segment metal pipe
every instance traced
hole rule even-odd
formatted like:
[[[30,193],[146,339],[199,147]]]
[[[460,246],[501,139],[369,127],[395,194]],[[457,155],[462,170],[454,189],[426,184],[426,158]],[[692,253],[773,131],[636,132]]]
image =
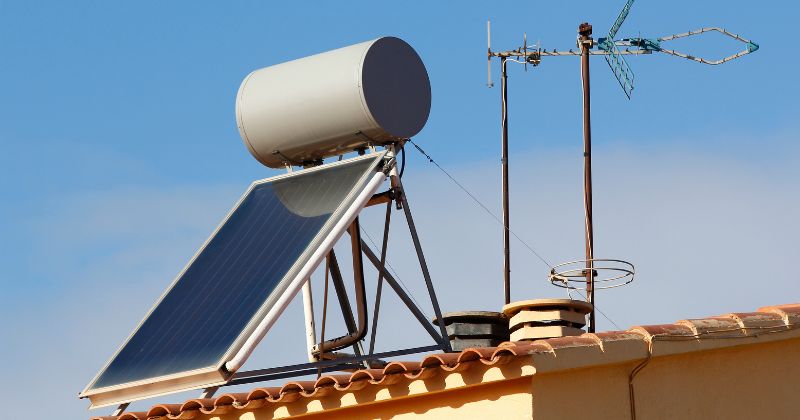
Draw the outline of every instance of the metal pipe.
[[[383,358],[394,357],[403,355],[427,352],[432,352],[438,350],[438,346],[423,346],[411,348],[385,352],[368,355],[344,357],[338,359],[321,361],[310,363],[283,366],[242,372],[235,374],[227,383],[220,385],[225,387],[290,377],[294,377],[311,374],[318,372],[342,371],[348,369],[353,369],[355,363]]]
[[[379,193],[374,194],[367,203],[364,207],[368,207],[393,201],[393,192],[391,189],[386,191]]]
[[[578,28],[579,38],[579,45],[581,49],[581,68],[583,95],[583,126],[584,148],[584,197],[585,219],[586,284],[587,300],[593,305],[589,316],[588,332],[595,333],[595,311],[593,250],[592,190],[591,143],[590,96],[589,51],[593,44],[592,33],[592,25],[583,22]]]
[[[302,295],[304,310],[304,315],[308,357],[309,361],[312,362],[317,360],[312,351],[312,349],[316,343],[316,338],[314,316],[313,302],[311,284],[311,279],[309,278],[304,284],[302,290]]]
[[[356,330],[355,318],[353,314],[352,309],[338,262],[335,252],[332,249],[329,254],[330,262],[330,271],[331,277],[346,327],[348,332],[350,333]]]
[[[506,57],[501,57],[501,74],[502,123],[502,142],[501,146],[502,152],[501,162],[502,170],[502,194],[503,216],[503,224],[504,278],[504,303],[509,304],[511,300],[510,295],[510,227],[509,194],[508,151],[508,120],[507,97],[507,61]]]
[[[353,263],[353,271],[355,283],[355,295],[358,324],[354,319],[346,292],[333,251],[331,251],[331,264],[333,281],[349,333],[345,335],[317,344],[312,351],[315,355],[325,352],[333,351],[353,345],[355,353],[360,356],[363,351],[358,344],[366,335],[367,323],[367,308],[361,248],[360,228],[358,218],[356,218],[348,229],[351,240]],[[336,274],[332,271],[335,266]]]

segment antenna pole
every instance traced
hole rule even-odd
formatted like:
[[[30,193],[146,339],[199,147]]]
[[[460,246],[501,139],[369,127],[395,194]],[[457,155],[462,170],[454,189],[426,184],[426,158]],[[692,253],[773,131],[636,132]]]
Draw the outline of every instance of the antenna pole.
[[[502,192],[503,214],[504,269],[504,300],[505,304],[509,304],[511,300],[510,297],[510,250],[509,207],[509,184],[508,161],[508,120],[507,97],[507,66],[506,57],[501,57],[501,74],[502,118],[502,155],[501,159],[502,171]]]
[[[583,95],[583,124],[584,146],[584,191],[586,258],[586,267],[585,271],[587,299],[592,306],[589,316],[588,333],[595,333],[595,311],[593,250],[592,190],[591,143],[590,96],[589,51],[593,45],[592,32],[592,26],[588,23],[581,23],[578,29],[579,36],[578,43],[581,50],[581,68]]]

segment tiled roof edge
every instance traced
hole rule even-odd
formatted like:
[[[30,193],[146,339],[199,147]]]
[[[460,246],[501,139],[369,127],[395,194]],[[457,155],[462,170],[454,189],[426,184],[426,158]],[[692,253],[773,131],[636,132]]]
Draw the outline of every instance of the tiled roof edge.
[[[599,365],[620,363],[645,358],[651,349],[653,357],[800,337],[800,303],[762,307],[755,312],[725,314],[717,317],[682,320],[672,324],[636,326],[624,331],[613,331],[525,342],[507,342],[493,348],[471,348],[458,353],[428,355],[419,362],[392,362],[382,369],[359,370],[350,374],[326,375],[314,381],[292,381],[279,388],[274,387],[256,388],[247,393],[230,393],[214,398],[188,400],[182,404],[157,404],[146,412],[127,412],[118,417],[108,416],[92,417],[92,420],[139,420],[191,418],[197,413],[220,415],[238,409],[255,409],[269,403],[288,403],[303,398],[320,398],[335,392],[355,391],[368,386],[387,386],[404,380],[408,381],[430,377],[439,372],[455,372],[469,369],[476,361],[486,366],[502,365],[520,357],[530,357],[536,372],[541,373]]]

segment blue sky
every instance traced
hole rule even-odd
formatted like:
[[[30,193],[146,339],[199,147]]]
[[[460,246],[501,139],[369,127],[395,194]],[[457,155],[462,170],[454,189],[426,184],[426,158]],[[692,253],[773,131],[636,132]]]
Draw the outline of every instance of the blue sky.
[[[251,181],[278,174],[252,160],[239,138],[234,119],[234,99],[241,79],[254,69],[385,35],[400,36],[416,48],[429,70],[434,102],[429,122],[416,140],[496,212],[499,207],[499,88],[486,88],[485,21],[492,18],[494,49],[518,47],[523,32],[546,48],[572,49],[578,23],[589,20],[600,37],[614,19],[623,2],[330,2],[321,4],[250,2],[0,2],[0,7],[0,176],[1,358],[13,361],[2,393],[15,396],[14,409],[29,411],[34,389],[52,395],[50,408],[77,418],[85,416],[85,403],[74,398],[113,352]],[[716,68],[662,55],[631,58],[637,84],[631,101],[626,99],[601,57],[592,59],[593,138],[595,143],[597,255],[631,259],[641,271],[637,284],[602,296],[603,310],[621,327],[753,309],[758,306],[798,301],[798,287],[789,274],[798,250],[798,139],[800,133],[796,55],[789,52],[798,6],[788,3],[754,6],[751,2],[689,1],[659,3],[642,0],[635,5],[620,35],[661,36],[707,26],[721,26],[761,44],[759,52]],[[574,58],[546,58],[539,68],[510,67],[510,118],[513,207],[512,228],[554,262],[581,256],[580,160],[581,146],[579,66]],[[410,150],[406,182],[445,310],[500,308],[500,229],[414,151]],[[514,299],[561,296],[543,280],[547,269],[514,242]],[[297,343],[297,353],[258,351],[249,367],[303,360],[298,308],[293,306],[262,347],[270,350],[270,339]],[[401,227],[390,260],[419,300],[424,295]],[[711,55],[729,55],[743,46],[713,35],[675,44],[679,49]],[[424,334],[385,338],[384,348],[425,343]],[[408,325],[398,306],[386,327]],[[373,234],[377,238],[379,215],[365,215]],[[601,318],[600,329],[616,328]]]

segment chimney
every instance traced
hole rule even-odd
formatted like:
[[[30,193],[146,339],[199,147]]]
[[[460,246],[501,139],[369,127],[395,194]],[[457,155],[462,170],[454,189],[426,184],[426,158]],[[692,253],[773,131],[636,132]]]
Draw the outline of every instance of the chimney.
[[[586,315],[592,310],[592,305],[584,301],[565,299],[536,299],[514,302],[503,306],[503,314],[508,320],[508,327],[511,341],[533,340],[566,336],[577,336],[585,333],[582,329],[586,324]]]

